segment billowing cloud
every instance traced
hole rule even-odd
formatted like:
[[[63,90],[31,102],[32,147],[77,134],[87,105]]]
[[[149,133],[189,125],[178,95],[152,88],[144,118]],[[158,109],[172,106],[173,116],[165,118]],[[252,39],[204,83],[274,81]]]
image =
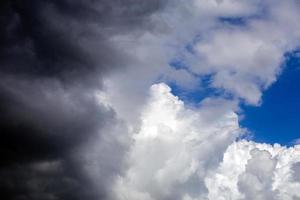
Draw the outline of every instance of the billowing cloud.
[[[145,2],[124,1],[120,2],[102,1],[39,1],[34,0],[26,2],[18,1],[1,1],[0,66],[0,94],[1,104],[0,108],[1,150],[0,182],[1,198],[10,199],[92,199],[105,198],[105,191],[109,186],[112,176],[119,173],[126,142],[127,128],[116,115],[115,111],[102,104],[97,97],[97,93],[101,90],[103,77],[108,74],[126,67],[126,63],[130,60],[126,52],[116,46],[110,38],[116,35],[133,34],[154,29],[148,16],[164,7],[159,1]],[[96,173],[99,168],[102,172]],[[97,168],[93,167],[97,162]],[[90,175],[93,170],[95,174]]]
[[[152,21],[156,22],[156,27],[153,31],[138,35],[127,34],[114,36],[112,40],[117,44],[119,49],[124,49],[132,59],[125,69],[112,74],[105,78],[105,86],[111,103],[121,116],[131,121],[139,117],[141,106],[145,103],[147,90],[154,82],[160,81],[174,84],[186,91],[203,90],[208,87],[221,91],[225,94],[248,104],[257,105],[261,103],[262,93],[275,81],[282,71],[282,64],[285,58],[285,53],[292,51],[299,46],[299,40],[300,36],[298,24],[295,19],[299,19],[299,4],[295,1],[244,1],[226,0],[218,1],[194,0],[189,2],[174,0],[167,3],[163,9],[151,16]]]
[[[299,179],[294,177],[297,177],[299,161],[300,150],[299,146],[287,148],[276,144],[274,145],[262,144],[243,140],[230,145],[224,154],[223,160],[216,173],[211,176],[206,178],[206,183],[209,190],[209,199],[288,199],[286,200],[299,198],[299,193],[296,191],[299,190],[300,184]]]
[[[277,199],[291,199],[299,198],[298,192],[300,184],[297,174],[299,170],[300,152],[299,146],[287,148],[277,144],[273,145],[262,144],[244,140],[235,141],[243,132],[238,123],[237,115],[228,108],[219,113],[212,112],[211,108],[220,110],[218,106],[223,107],[222,103],[210,103],[201,105],[197,110],[186,108],[184,103],[170,93],[170,88],[164,84],[152,85],[149,100],[142,113],[142,124],[138,132],[133,135],[133,144],[127,156],[126,163],[128,168],[124,174],[117,179],[113,192],[114,199],[143,199],[147,200],[162,199],[182,199],[186,200],[193,199],[237,199],[260,199],[264,200]]]
[[[216,107],[220,105],[209,102],[196,110],[187,109],[184,105],[184,103],[170,93],[170,88],[164,84],[159,84],[151,86],[150,98],[142,113],[142,123],[139,131],[133,137],[134,143],[127,158],[128,169],[125,174],[125,176],[118,179],[113,193],[120,199],[181,199],[187,195],[202,195],[206,193],[206,189],[203,181],[205,176],[218,165],[227,146],[232,143],[239,133],[239,129],[237,115],[229,109],[219,113],[212,112]]]
[[[230,0],[172,0],[166,1],[129,0],[117,1],[103,0],[97,1],[87,0],[40,0],[20,1],[9,0],[1,2],[0,30],[0,150],[1,159],[0,174],[0,187],[4,199],[52,199],[112,199],[116,200],[131,199],[147,200],[168,199],[194,200],[199,199],[299,199],[299,146],[287,148],[279,145],[270,145],[241,140],[245,130],[239,126],[240,103],[260,105],[263,91],[275,82],[281,71],[286,52],[292,51],[300,45],[299,11],[300,5],[296,0],[268,0],[264,1]],[[186,94],[197,91],[203,98],[196,103],[184,102],[171,93],[172,85]]]

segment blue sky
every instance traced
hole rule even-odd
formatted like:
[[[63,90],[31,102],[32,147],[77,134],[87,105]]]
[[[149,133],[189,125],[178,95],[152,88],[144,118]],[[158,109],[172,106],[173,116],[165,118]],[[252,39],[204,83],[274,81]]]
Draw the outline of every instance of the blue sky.
[[[300,62],[299,51],[285,54],[285,60],[282,66],[282,71],[277,80],[267,90],[263,92],[262,103],[257,106],[250,105],[241,103],[241,108],[242,108],[240,125],[250,131],[254,141],[268,143],[278,143],[282,145],[290,146],[293,145],[295,140],[300,137],[300,119],[299,115],[300,111],[300,92],[299,88],[300,82]],[[169,83],[172,88],[172,93],[178,96],[188,104],[196,104],[208,96],[217,96],[223,91],[211,88],[199,89],[188,91],[179,87],[174,83]],[[185,68],[183,61],[178,60],[175,62],[171,62],[169,66],[179,69]],[[210,78],[209,76],[202,79],[202,85],[207,86],[207,82]]]
[[[274,143],[279,143],[285,145],[291,145],[295,139],[300,137],[300,119],[299,115],[300,111],[300,92],[299,88],[300,82],[300,58],[295,54],[287,54],[284,66],[284,69],[276,82],[268,89],[263,93],[262,104],[256,107],[250,106],[243,106],[245,117],[240,123],[254,133],[254,140],[261,142]]]

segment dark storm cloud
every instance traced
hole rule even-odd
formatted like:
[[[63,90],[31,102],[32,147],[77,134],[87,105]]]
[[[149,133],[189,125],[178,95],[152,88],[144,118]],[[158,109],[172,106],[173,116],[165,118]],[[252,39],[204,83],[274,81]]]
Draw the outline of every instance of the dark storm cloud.
[[[126,59],[121,54],[107,39],[112,35],[127,33],[129,31],[152,28],[151,21],[146,20],[150,14],[161,6],[158,1],[136,1],[131,0],[123,1],[79,1],[81,0],[73,1],[33,1],[17,1],[7,2],[2,8],[1,25],[4,29],[1,34],[0,42],[1,46],[1,55],[2,71],[9,73],[18,73],[28,75],[28,74],[37,76],[58,77],[68,81],[72,77],[87,75],[94,71],[101,73],[119,65],[120,61],[116,62],[116,56],[118,56],[118,60]]]
[[[95,188],[82,169],[82,161],[75,156],[74,152],[94,137],[106,134],[101,132],[105,124],[117,123],[114,112],[99,105],[92,94],[96,89],[100,89],[102,77],[120,68],[120,64],[125,67],[128,59],[126,53],[119,50],[117,46],[107,40],[112,36],[140,32],[154,29],[155,25],[150,19],[150,15],[162,9],[163,3],[157,0],[152,1],[144,0],[119,0],[115,1],[107,0],[92,1],[82,0],[41,0],[19,1],[1,1],[0,24],[1,28],[0,35],[0,136],[0,187],[2,198],[7,199],[104,199],[104,189]],[[107,173],[117,173],[117,169],[108,169],[112,161],[105,161],[115,155],[101,155],[101,162],[106,163]],[[109,146],[103,142],[103,149],[109,153],[116,153],[109,150]],[[101,180],[104,187],[107,180]],[[114,141],[113,145],[119,145]],[[117,137],[114,135],[106,137]]]
[[[104,119],[113,117],[113,113],[104,110],[97,104],[95,99],[88,94],[89,90],[83,91],[76,88],[64,89],[58,81],[34,80],[31,81],[18,79],[18,81],[12,80],[2,80],[0,87],[1,91],[2,103],[0,107],[2,135],[1,146],[5,150],[13,149],[12,152],[1,152],[1,157],[7,157],[4,164],[8,164],[10,160],[18,159],[18,161],[40,158],[39,159],[57,158],[63,152],[68,151],[70,147],[76,145],[85,138],[87,138],[99,128]]]

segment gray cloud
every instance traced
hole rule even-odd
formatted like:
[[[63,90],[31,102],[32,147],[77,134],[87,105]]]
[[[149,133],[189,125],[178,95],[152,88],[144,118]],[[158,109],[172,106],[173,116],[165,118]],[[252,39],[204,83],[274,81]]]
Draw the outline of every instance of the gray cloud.
[[[109,185],[113,176],[119,173],[126,140],[126,128],[117,118],[113,110],[103,106],[95,96],[96,92],[101,90],[103,77],[108,74],[121,69],[130,60],[124,50],[120,50],[110,39],[113,35],[138,34],[144,31],[150,31],[156,27],[150,20],[151,14],[162,8],[164,4],[159,1],[110,1],[106,0],[98,1],[67,1],[33,0],[25,2],[14,0],[1,2],[0,33],[0,120],[1,137],[0,148],[1,161],[0,172],[0,187],[3,192],[1,196],[6,199],[104,199],[106,189]],[[97,179],[92,180],[91,171],[98,172]],[[122,131],[109,128],[112,124],[116,127],[121,127]],[[96,167],[91,163],[95,159],[99,159]],[[119,139],[123,137],[117,134],[124,134],[124,141]],[[98,155],[88,152],[94,150]],[[96,145],[91,141],[98,141]]]

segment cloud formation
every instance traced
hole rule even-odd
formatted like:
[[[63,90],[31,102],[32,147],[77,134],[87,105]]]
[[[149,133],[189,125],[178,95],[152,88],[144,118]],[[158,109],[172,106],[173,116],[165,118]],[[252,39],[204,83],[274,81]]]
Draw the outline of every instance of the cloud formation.
[[[127,162],[128,168],[124,177],[119,178],[113,191],[118,199],[180,199],[184,198],[188,195],[205,197],[206,189],[203,180],[206,175],[218,165],[227,146],[233,142],[238,133],[238,122],[237,115],[229,109],[219,113],[210,112],[214,109],[217,109],[214,104],[210,102],[202,106],[196,111],[185,108],[184,103],[170,93],[170,88],[164,84],[158,84],[151,87],[150,98],[142,113],[142,123],[139,131],[133,135],[134,143],[128,156]]]
[[[273,145],[262,144],[244,140],[234,141],[243,132],[238,123],[238,117],[232,110],[228,109],[220,113],[212,112],[212,108],[219,110],[216,106],[223,106],[211,102],[201,105],[196,111],[185,107],[184,103],[170,93],[170,88],[164,84],[158,84],[151,87],[150,99],[142,112],[142,124],[140,130],[133,136],[134,142],[127,157],[127,164],[128,168],[124,175],[117,179],[113,192],[114,199],[143,199],[147,200],[162,199],[177,199],[190,200],[215,199],[219,200],[228,199],[260,199],[264,200],[277,199],[293,200],[299,198],[298,192],[300,184],[296,174],[299,173],[300,153],[300,146],[286,148],[277,144]]]
[[[0,96],[1,102],[0,111],[1,145],[0,187],[3,192],[1,196],[5,199],[94,199],[105,198],[105,190],[109,187],[110,177],[118,173],[126,139],[127,133],[126,126],[117,117],[113,110],[104,106],[97,98],[97,92],[101,90],[103,77],[116,70],[126,67],[128,57],[124,51],[116,47],[110,37],[120,34],[136,34],[148,29],[152,26],[147,17],[161,8],[160,1],[146,2],[122,1],[118,2],[104,1],[37,1],[33,0],[28,2],[16,1],[5,1],[1,3],[0,64]],[[90,176],[89,172],[101,169],[101,173],[96,173]],[[98,177],[96,185],[91,177]],[[93,166],[97,161],[97,169]],[[115,156],[109,157],[109,153]]]
[[[279,77],[286,52],[294,51],[300,44],[299,10],[300,4],[295,0],[238,1],[234,0],[171,0],[167,1],[153,0],[94,1],[90,0],[32,0],[28,1],[8,0],[1,2],[0,30],[0,153],[1,157],[0,174],[0,187],[2,198],[31,200],[76,199],[138,200],[177,199],[189,200],[216,199],[277,199],[292,200],[299,199],[300,172],[299,145],[288,148],[278,145],[262,144],[239,139],[246,133],[239,125],[240,103],[260,105],[263,92]],[[205,97],[194,104],[173,95],[171,89],[174,85],[184,93],[197,92]]]
[[[209,198],[212,199],[291,199],[298,199],[300,194],[296,192],[299,188],[300,184],[299,179],[295,178],[300,169],[296,168],[299,164],[299,158],[300,150],[299,145],[294,147],[283,147],[277,144],[273,145],[263,144],[243,140],[230,145],[224,154],[223,160],[216,173],[206,179],[209,190]]]

